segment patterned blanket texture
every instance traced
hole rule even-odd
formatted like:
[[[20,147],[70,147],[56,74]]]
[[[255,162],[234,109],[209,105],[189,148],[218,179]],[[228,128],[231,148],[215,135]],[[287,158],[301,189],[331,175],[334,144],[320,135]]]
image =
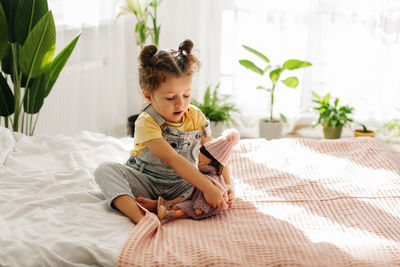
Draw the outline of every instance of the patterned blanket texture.
[[[293,138],[268,141],[263,139],[241,140],[235,148],[229,163],[232,179],[235,184],[236,198],[233,207],[212,217],[199,221],[188,219],[180,219],[161,225],[156,215],[148,212],[143,220],[135,226],[120,254],[118,266],[341,266],[400,266],[400,155],[375,138],[353,138],[334,140],[317,140]]]

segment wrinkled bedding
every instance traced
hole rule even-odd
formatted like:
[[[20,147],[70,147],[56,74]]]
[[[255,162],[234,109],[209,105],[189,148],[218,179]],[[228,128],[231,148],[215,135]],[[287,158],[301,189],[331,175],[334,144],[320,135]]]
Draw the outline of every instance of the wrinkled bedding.
[[[211,218],[201,221],[182,219],[166,223],[161,225],[154,214],[147,213],[145,217],[135,228],[126,242],[119,257],[118,266],[336,266],[400,266],[400,168],[398,155],[376,139],[366,138],[351,138],[338,140],[283,139],[268,141],[260,139],[250,140],[241,140],[234,151],[230,162],[232,178],[235,182],[237,199],[233,207]]]
[[[132,144],[132,138],[118,139],[89,132],[83,132],[74,136],[47,136],[27,137],[21,134],[12,133],[0,125],[0,266],[115,266],[121,249],[134,226],[127,218],[110,210],[93,177],[93,172],[99,163],[108,160],[122,162],[126,159]]]

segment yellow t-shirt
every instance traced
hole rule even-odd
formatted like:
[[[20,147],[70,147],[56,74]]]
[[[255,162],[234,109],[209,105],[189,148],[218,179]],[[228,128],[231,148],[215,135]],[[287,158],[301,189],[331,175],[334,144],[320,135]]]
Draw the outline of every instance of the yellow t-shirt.
[[[142,112],[137,119],[135,123],[134,148],[131,152],[131,155],[136,156],[140,154],[146,147],[143,143],[153,139],[162,138],[162,129],[156,122],[152,116],[145,112]],[[208,123],[206,118],[204,114],[200,110],[200,109],[192,105],[190,105],[188,109],[183,115],[184,121],[181,123],[173,123],[167,122],[167,124],[173,127],[178,130],[186,132],[198,130],[203,130],[204,126]]]

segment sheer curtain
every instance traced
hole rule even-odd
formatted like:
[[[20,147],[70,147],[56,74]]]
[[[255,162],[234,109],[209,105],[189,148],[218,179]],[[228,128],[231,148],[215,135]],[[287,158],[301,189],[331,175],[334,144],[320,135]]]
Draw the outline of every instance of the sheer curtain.
[[[133,15],[122,16],[115,21],[115,7],[125,0],[47,0],[56,20],[57,36],[56,54],[79,32],[83,33],[74,51],[59,77],[52,91],[46,100],[40,114],[35,134],[73,134],[83,130],[89,130],[116,136],[127,135],[127,117],[140,111],[143,103],[138,84],[137,75],[137,60],[140,50],[135,42],[134,33],[136,21]],[[193,39],[195,46],[195,53],[199,58],[202,64],[201,71],[195,76],[193,86],[193,97],[200,98],[207,85],[218,83],[220,74],[220,63],[221,15],[224,3],[228,0],[220,1],[206,0],[202,1],[190,0],[163,0],[158,10],[161,27],[160,42],[160,48],[172,48],[177,49],[180,42],[187,38]]]
[[[400,95],[400,79],[398,75],[398,63],[400,59],[400,2],[387,0],[305,0],[301,1],[291,0],[274,1],[270,0],[255,0],[249,1],[237,0],[232,8],[224,9],[223,18],[221,69],[222,79],[227,87],[232,89],[232,94],[240,108],[243,116],[241,123],[242,135],[256,137],[258,118],[266,117],[268,106],[266,91],[255,90],[256,86],[268,82],[238,64],[239,59],[256,59],[240,46],[246,44],[266,54],[273,64],[282,64],[286,59],[295,58],[312,62],[314,66],[292,73],[299,77],[300,83],[296,89],[291,89],[280,86],[276,91],[275,113],[281,112],[288,116],[290,121],[287,131],[298,121],[309,123],[316,115],[307,111],[311,105],[312,91],[322,94],[331,93],[332,96],[340,98],[340,103],[352,105],[355,109],[354,117],[358,121],[367,123],[372,127],[378,127],[388,120],[400,115],[398,111]]]
[[[124,20],[114,21],[116,1],[102,0],[87,0],[83,1],[73,0],[64,1],[58,0],[49,0],[49,7],[53,12],[56,23],[57,34],[56,47],[56,53],[65,47],[76,34],[81,32],[81,36],[74,51],[58,79],[52,91],[44,104],[39,117],[36,134],[73,134],[82,130],[90,130],[115,135],[122,135],[126,130],[125,124],[127,112],[126,105],[126,60],[128,23]]]

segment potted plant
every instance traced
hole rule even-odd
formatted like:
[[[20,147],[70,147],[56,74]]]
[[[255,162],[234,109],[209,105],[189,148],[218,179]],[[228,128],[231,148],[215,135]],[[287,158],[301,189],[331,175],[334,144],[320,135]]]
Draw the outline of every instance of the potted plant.
[[[375,135],[375,131],[368,129],[366,125],[361,123],[358,123],[362,128],[355,129],[354,132],[354,137],[374,137]]]
[[[0,117],[4,117],[4,126],[29,135],[33,135],[37,123],[39,112],[46,98],[52,89],[61,71],[72,53],[79,38],[79,34],[54,58],[56,41],[56,29],[52,13],[48,8],[47,0],[27,1],[0,0],[0,59],[1,63],[0,82]]]
[[[208,86],[205,92],[203,99],[203,104],[192,98],[191,104],[197,106],[210,121],[211,125],[212,133],[213,137],[217,137],[221,135],[222,131],[226,129],[230,124],[235,124],[232,114],[239,112],[233,103],[227,103],[227,96],[221,97],[218,93],[219,88],[220,84],[217,84],[212,92],[210,86]]]
[[[151,36],[151,43],[157,46],[159,45],[160,25],[157,25],[157,9],[163,0],[126,0],[125,4],[118,4],[116,8],[117,14],[117,18],[123,15],[132,14],[136,17],[135,35],[136,43],[141,49],[143,48],[148,36]],[[140,114],[135,114],[128,117],[128,127],[131,137],[134,137],[135,127],[135,122]],[[151,19],[151,25],[148,24],[148,19],[150,15]]]
[[[330,101],[330,93],[326,94],[324,97],[320,97],[316,92],[312,92],[314,98],[313,102],[318,104],[312,108],[318,112],[319,116],[318,120],[312,125],[315,126],[319,124],[322,125],[323,131],[323,135],[325,139],[337,139],[341,137],[342,128],[348,123],[354,120],[349,116],[353,112],[353,108],[347,105],[343,106],[339,106],[339,99],[337,98],[335,99],[333,105]]]
[[[265,90],[270,94],[269,103],[269,114],[267,118],[262,118],[259,123],[259,136],[268,139],[280,138],[282,134],[283,123],[286,122],[286,118],[282,113],[278,120],[274,115],[273,110],[275,98],[275,90],[277,85],[281,83],[290,88],[296,88],[299,83],[298,77],[292,76],[282,79],[281,78],[282,73],[288,71],[307,67],[312,65],[311,63],[304,61],[293,59],[286,60],[282,65],[278,65],[272,66],[269,59],[265,55],[258,51],[245,45],[241,45],[244,48],[262,60],[266,64],[265,67],[259,67],[252,61],[245,59],[239,60],[239,63],[246,68],[262,76],[267,75],[270,81],[270,85],[266,87],[261,85],[256,87],[256,89]]]

